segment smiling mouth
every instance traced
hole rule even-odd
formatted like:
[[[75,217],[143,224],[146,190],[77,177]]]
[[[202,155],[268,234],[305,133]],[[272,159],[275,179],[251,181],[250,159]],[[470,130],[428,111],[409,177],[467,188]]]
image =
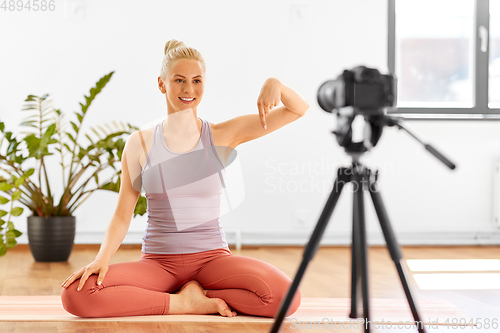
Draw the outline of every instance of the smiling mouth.
[[[184,99],[180,97],[179,98],[180,100],[186,102],[191,102],[195,100],[195,98],[193,98],[189,100]]]

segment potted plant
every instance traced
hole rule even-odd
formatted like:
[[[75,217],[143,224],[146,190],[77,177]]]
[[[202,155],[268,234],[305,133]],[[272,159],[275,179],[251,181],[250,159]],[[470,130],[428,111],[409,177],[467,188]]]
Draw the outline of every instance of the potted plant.
[[[107,124],[91,128],[97,139],[85,134],[87,145],[82,145],[80,129],[91,103],[110,80],[114,70],[100,79],[85,98],[85,103],[79,103],[82,111],[74,113],[77,119],[69,122],[69,127],[61,110],[52,108],[48,93],[42,96],[28,95],[23,111],[34,113],[19,125],[34,128],[20,134],[25,136],[19,139],[6,129],[4,122],[0,120],[0,228],[0,256],[5,255],[7,250],[17,245],[16,238],[23,234],[14,227],[13,218],[22,214],[24,210],[23,206],[31,210],[32,215],[28,217],[28,237],[30,249],[36,261],[49,262],[67,260],[73,248],[76,222],[73,213],[96,190],[120,191],[121,168],[117,169],[114,163],[120,163],[125,143],[122,135],[129,135],[138,128],[129,124],[112,122],[113,126]],[[53,196],[47,172],[49,156],[53,159],[56,155],[60,158],[59,163],[62,169],[61,175],[63,187],[61,196],[57,199]],[[146,198],[141,195],[134,210],[134,216],[146,213]],[[110,178],[100,182],[99,174],[111,167],[114,171]]]

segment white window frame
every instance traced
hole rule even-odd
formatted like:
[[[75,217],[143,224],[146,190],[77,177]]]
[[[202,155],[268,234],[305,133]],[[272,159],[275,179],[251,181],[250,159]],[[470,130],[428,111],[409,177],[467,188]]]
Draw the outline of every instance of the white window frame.
[[[473,55],[473,90],[474,106],[469,108],[456,108],[428,107],[424,108],[410,107],[404,107],[398,108],[389,114],[397,114],[407,119],[437,119],[448,120],[452,119],[479,120],[500,120],[500,108],[491,108],[488,106],[489,82],[489,38],[489,0],[475,0],[474,26]],[[395,27],[396,19],[395,4],[396,0],[388,0],[388,67],[391,74],[395,75]],[[488,33],[488,47],[486,52],[481,51],[481,44],[479,36],[480,27],[484,27]]]

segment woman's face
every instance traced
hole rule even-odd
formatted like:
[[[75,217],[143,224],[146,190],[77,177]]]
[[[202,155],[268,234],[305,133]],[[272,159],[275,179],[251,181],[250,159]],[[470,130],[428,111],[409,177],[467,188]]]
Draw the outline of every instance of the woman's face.
[[[160,76],[158,79],[160,91],[166,95],[167,102],[173,111],[174,112],[191,108],[196,110],[196,108],[201,101],[204,90],[204,75],[203,70],[200,64],[197,60],[187,59],[181,59],[175,64],[167,75],[164,83]],[[190,100],[194,98],[192,101],[184,101],[180,98],[185,98]]]

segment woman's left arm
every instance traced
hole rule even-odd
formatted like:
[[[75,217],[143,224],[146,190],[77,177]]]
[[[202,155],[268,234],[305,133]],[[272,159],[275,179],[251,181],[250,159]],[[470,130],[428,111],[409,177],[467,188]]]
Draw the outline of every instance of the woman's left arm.
[[[309,106],[305,99],[293,89],[287,85],[281,82],[275,78],[271,78],[267,80],[276,80],[280,85],[281,97],[281,101],[287,110],[300,116],[303,116],[306,112],[308,110]]]
[[[261,123],[263,128],[267,128],[266,118],[271,111],[282,102],[284,107],[276,109],[275,111],[279,110],[280,113],[290,112],[300,117],[304,115],[309,107],[309,105],[303,97],[290,87],[275,78],[268,78],[265,82],[262,87],[257,103]]]
[[[268,78],[262,86],[259,96],[257,100],[258,114],[251,114],[238,116],[222,123],[218,124],[227,138],[228,146],[234,148],[238,145],[259,138],[276,130],[296,120],[304,115],[309,107],[305,99],[292,89],[275,78]],[[282,102],[283,106],[276,108]]]

